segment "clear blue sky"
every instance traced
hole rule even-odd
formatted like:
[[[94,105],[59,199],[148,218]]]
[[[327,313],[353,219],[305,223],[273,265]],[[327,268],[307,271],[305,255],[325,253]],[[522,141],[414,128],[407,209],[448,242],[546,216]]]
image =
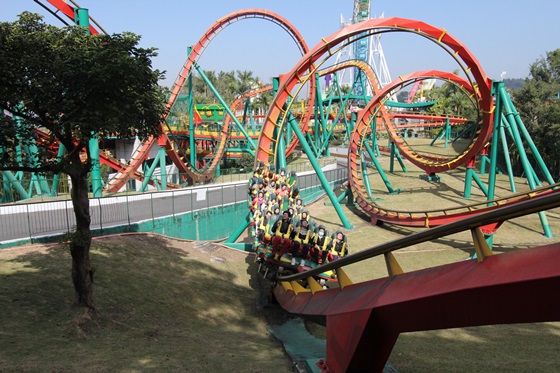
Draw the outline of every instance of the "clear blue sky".
[[[159,48],[159,56],[154,59],[154,67],[167,72],[164,84],[169,86],[175,79],[185,60],[187,47],[196,43],[204,32],[214,21],[230,12],[246,8],[268,9],[288,19],[302,34],[311,49],[323,38],[338,31],[340,27],[340,16],[352,18],[353,0],[215,0],[211,1],[175,0],[156,1],[140,0],[76,0],[84,8],[88,8],[91,16],[109,33],[129,31],[142,35],[142,46]],[[560,23],[557,18],[560,13],[560,2],[556,0],[544,0],[532,2],[519,0],[499,1],[392,0],[372,1],[372,16],[399,17],[419,20],[446,29],[448,33],[462,41],[475,55],[490,78],[499,79],[502,71],[507,71],[506,78],[524,78],[528,76],[529,65],[546,53],[560,47]],[[209,45],[199,62],[204,70],[250,70],[266,82],[272,77],[289,71],[301,57],[292,39],[278,26],[265,20],[250,19],[238,22],[223,30]],[[416,35],[383,35],[382,44],[392,78],[414,71],[433,68],[451,71],[457,68],[453,61],[438,48]],[[14,21],[23,10],[44,14],[48,23],[62,25],[32,0],[2,0],[0,6],[0,21]]]

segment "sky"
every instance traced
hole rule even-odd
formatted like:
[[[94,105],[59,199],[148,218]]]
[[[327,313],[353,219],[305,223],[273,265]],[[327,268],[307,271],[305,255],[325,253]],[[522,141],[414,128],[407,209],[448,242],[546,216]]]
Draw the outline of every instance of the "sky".
[[[321,39],[339,31],[341,16],[347,19],[352,18],[353,0],[164,0],[160,1],[136,0],[75,0],[81,7],[89,9],[89,14],[110,34],[130,31],[142,36],[141,46],[158,48],[158,56],[153,59],[153,67],[166,72],[162,85],[170,86],[179,74],[187,56],[187,48],[195,44],[216,20],[234,11],[249,8],[267,9],[285,18],[297,28],[312,49]],[[524,0],[494,1],[486,0],[455,1],[442,0],[371,0],[371,17],[396,17],[414,19],[442,28],[459,40],[474,54],[490,78],[526,78],[529,74],[529,66],[548,52],[560,48],[560,23],[556,20],[560,12],[560,2],[556,0],[539,0],[532,2]],[[279,26],[266,20],[253,18],[239,21],[222,30],[208,45],[198,62],[204,70],[225,71],[250,70],[267,84],[272,77],[289,72],[302,56],[293,39]],[[381,43],[390,75],[394,78],[417,70],[436,69],[451,71],[458,69],[457,65],[441,48],[417,35],[399,33],[382,35]],[[62,26],[61,22],[32,0],[0,0],[0,21],[14,21],[21,12],[26,10],[43,14],[47,23]]]

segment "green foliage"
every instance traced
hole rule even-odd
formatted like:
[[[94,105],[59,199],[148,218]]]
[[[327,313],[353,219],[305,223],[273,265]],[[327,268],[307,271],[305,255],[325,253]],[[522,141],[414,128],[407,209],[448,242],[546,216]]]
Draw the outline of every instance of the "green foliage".
[[[516,78],[512,78],[508,79],[504,79],[503,81],[506,88],[510,91],[514,91],[523,88],[524,83],[526,79]]]
[[[238,162],[240,167],[246,170],[252,170],[253,166],[255,161],[253,156],[247,153],[243,153],[239,161]]]
[[[140,37],[130,33],[107,35],[89,35],[85,28],[77,26],[59,28],[45,24],[40,15],[24,12],[16,22],[0,24],[0,110],[8,114],[0,116],[0,170],[36,172],[65,172],[72,180],[72,196],[76,225],[70,244],[73,262],[72,273],[77,305],[94,309],[90,278],[89,249],[91,241],[87,175],[92,165],[88,144],[90,139],[109,135],[123,138],[157,136],[161,133],[161,121],[166,109],[165,91],[157,84],[162,75],[158,70],[152,70],[151,58],[156,56],[155,50],[137,47]],[[62,144],[66,151],[58,158],[56,151]]]
[[[466,117],[470,121],[476,121],[478,117],[478,111],[474,102],[469,97],[468,93],[454,83],[446,82],[439,87],[435,87],[426,93],[427,101],[438,101],[428,111],[441,115],[443,114]],[[456,70],[454,73],[459,74]]]
[[[91,138],[99,134],[127,138],[138,136],[143,138],[160,133],[160,121],[165,109],[165,92],[157,84],[162,75],[158,70],[152,70],[151,60],[156,54],[154,49],[145,49],[137,47],[140,37],[131,33],[109,35],[89,35],[84,28],[76,26],[59,28],[45,24],[39,15],[25,12],[20,15],[20,19],[12,23],[0,23],[0,108],[10,115],[0,118],[1,126],[0,149],[4,149],[0,169],[31,171],[63,171],[69,167],[81,167],[65,157],[58,161],[46,145],[60,142],[67,148],[67,155],[73,155],[82,150]],[[16,159],[19,146],[41,143],[36,158]],[[42,130],[46,135],[43,139],[37,135],[37,130]],[[83,164],[89,169],[89,158]]]
[[[551,52],[547,52],[546,56],[539,59],[531,65],[529,78],[525,80],[523,88],[512,93],[515,106],[519,112],[522,119],[545,162],[551,172],[554,179],[558,179],[560,175],[560,102],[558,98],[560,90],[560,49]]]
[[[410,93],[411,92],[407,91],[402,90],[398,92],[397,97],[397,101],[400,102],[407,102],[408,97]]]
[[[259,85],[258,78],[254,77],[252,71],[242,70],[227,72],[221,71],[217,73],[214,71],[204,71],[204,73],[212,85],[220,94],[223,100],[227,103],[231,103],[239,96],[247,93]],[[193,78],[193,95],[195,104],[221,104],[208,85],[200,76],[196,75]]]

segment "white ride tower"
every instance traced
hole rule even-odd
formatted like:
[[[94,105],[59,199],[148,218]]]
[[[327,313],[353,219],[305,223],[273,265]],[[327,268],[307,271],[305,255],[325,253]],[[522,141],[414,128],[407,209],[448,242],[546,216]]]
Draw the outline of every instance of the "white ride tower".
[[[336,64],[347,60],[354,59],[367,62],[375,71],[380,87],[384,86],[392,81],[384,55],[381,43],[381,35],[377,35],[361,39],[349,46],[339,51],[336,60]],[[371,9],[370,0],[354,0],[353,15],[351,19],[345,19],[341,14],[341,28],[367,20],[371,18]],[[360,70],[356,69],[352,69],[348,72],[343,72],[339,78],[343,84],[352,84]],[[372,96],[372,89],[368,84],[365,92],[367,96]],[[357,95],[363,95],[361,86],[355,89],[353,93]],[[382,14],[379,18],[383,18]]]

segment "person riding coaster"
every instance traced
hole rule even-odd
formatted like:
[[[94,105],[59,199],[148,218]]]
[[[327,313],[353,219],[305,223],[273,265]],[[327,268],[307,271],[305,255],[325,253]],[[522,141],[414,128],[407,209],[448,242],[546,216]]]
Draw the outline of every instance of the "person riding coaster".
[[[345,235],[340,231],[338,231],[333,234],[332,239],[330,244],[330,248],[328,256],[329,261],[336,260],[348,254],[348,248],[347,239]]]
[[[292,241],[292,251],[291,249],[292,258],[291,265],[296,265],[296,259],[299,255],[298,254],[301,247],[301,258],[300,266],[305,266],[310,247],[310,241],[313,235],[307,220],[301,220],[300,224],[296,228],[292,230],[290,237]]]
[[[272,239],[272,254],[275,260],[279,260],[281,258],[291,245],[290,234],[292,230],[292,225],[291,214],[289,210],[284,211],[281,219],[277,220],[274,224],[272,228],[272,232],[274,233],[274,237]],[[280,253],[277,252],[280,247]]]
[[[330,240],[328,233],[326,229],[323,225],[319,225],[315,234],[313,238],[312,249],[312,253],[314,261],[318,264],[326,263],[327,256],[329,248]]]

